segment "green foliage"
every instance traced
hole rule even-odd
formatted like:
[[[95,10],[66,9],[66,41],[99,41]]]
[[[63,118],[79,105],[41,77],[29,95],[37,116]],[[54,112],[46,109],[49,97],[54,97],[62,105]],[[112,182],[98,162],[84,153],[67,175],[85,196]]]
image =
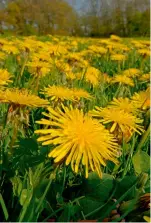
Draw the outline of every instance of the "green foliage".
[[[150,169],[150,157],[146,152],[142,151],[138,151],[133,157],[132,159],[134,167],[136,173],[139,174],[143,172],[149,173]]]
[[[110,7],[110,4],[103,0],[100,1],[96,0],[91,0],[79,3],[81,8],[82,14],[75,10],[73,5],[69,5],[67,1],[59,0],[52,0],[54,1],[46,0],[36,0],[38,1],[30,0],[16,0],[14,1],[6,1],[4,5],[2,5],[0,12],[0,29],[2,33],[4,32],[9,34],[11,31],[15,34],[24,35],[43,35],[47,34],[68,35],[76,35],[81,36],[88,35],[92,37],[103,36],[108,36],[112,33],[122,36],[149,36],[150,24],[149,2],[145,1],[138,1],[112,0],[111,3],[114,7]],[[112,19],[113,23],[110,22]]]

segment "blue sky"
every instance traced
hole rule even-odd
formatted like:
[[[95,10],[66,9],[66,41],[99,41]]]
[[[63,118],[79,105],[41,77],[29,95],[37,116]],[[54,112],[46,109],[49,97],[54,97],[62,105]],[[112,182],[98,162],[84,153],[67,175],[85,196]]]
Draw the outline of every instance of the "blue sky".
[[[86,4],[86,1],[84,0],[65,0],[70,4],[79,12],[81,11],[81,7],[84,3],[85,2]]]

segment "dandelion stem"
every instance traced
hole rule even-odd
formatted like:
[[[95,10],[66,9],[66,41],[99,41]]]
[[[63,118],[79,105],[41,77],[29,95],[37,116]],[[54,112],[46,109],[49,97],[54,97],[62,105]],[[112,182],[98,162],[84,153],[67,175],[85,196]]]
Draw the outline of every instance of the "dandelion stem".
[[[16,85],[20,83],[21,78],[24,72],[26,64],[28,60],[28,54],[27,54],[24,60],[21,70],[20,74],[18,74],[16,81]]]
[[[142,147],[146,141],[149,135],[150,131],[150,123],[147,129],[142,136],[141,140],[137,148],[137,152],[141,150]]]

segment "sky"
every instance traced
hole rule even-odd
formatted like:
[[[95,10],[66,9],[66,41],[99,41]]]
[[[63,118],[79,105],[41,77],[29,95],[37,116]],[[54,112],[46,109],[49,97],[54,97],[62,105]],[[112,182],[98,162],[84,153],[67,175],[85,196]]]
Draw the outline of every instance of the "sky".
[[[81,6],[84,6],[82,5],[86,3],[86,1],[84,0],[66,0],[69,4],[73,6],[78,12],[81,12]]]

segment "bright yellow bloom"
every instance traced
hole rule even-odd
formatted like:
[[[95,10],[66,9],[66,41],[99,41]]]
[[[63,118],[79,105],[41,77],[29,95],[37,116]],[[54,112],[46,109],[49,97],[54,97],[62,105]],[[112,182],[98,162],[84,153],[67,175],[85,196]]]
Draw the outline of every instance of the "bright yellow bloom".
[[[96,109],[89,113],[94,117],[98,118],[100,119],[98,120],[104,124],[111,124],[110,132],[112,133],[113,132],[117,129],[120,129],[121,131],[121,132],[125,133],[126,130],[130,132],[136,131],[139,135],[140,134],[143,132],[143,127],[140,125],[143,121],[132,114],[119,109],[110,107],[111,108],[102,108],[96,107]]]
[[[32,61],[27,63],[26,65],[31,74],[39,77],[43,77],[44,76],[50,72],[50,69],[52,65],[50,63],[38,60],[34,60]]]
[[[67,49],[63,46],[59,45],[49,45],[51,46],[48,45],[49,48],[48,48],[51,55],[57,56],[64,55],[68,53]]]
[[[23,107],[27,106],[32,107],[43,107],[48,105],[50,103],[46,100],[42,99],[39,97],[30,93],[27,89],[21,89],[14,88],[10,89],[7,89],[3,91],[1,89],[0,94],[0,103],[6,103],[13,104],[17,106],[21,106]]]
[[[139,41],[134,40],[130,42],[135,45],[133,46],[138,49],[144,48],[144,45]]]
[[[150,40],[141,40],[140,42],[146,46],[150,46]]]
[[[74,88],[71,90],[73,90],[73,94],[74,98],[78,99],[79,101],[81,97],[82,98],[89,99],[89,100],[93,98],[92,97],[88,92],[84,90],[79,88],[80,89],[76,88],[78,89]]]
[[[9,85],[7,84],[12,82],[12,80],[9,80],[13,77],[12,76],[8,71],[4,69],[0,69],[0,86],[3,85]]]
[[[67,79],[72,80],[76,79],[76,75],[71,71],[65,73]]]
[[[129,68],[131,69],[124,70],[122,73],[122,75],[124,75],[128,77],[136,77],[140,75],[141,73],[142,72],[138,69],[134,68]]]
[[[90,82],[93,86],[97,86],[99,82],[99,76],[101,72],[97,69],[93,67],[88,67],[85,74],[85,78],[87,82]]]
[[[134,83],[132,79],[124,75],[117,75],[113,78],[112,82],[115,83],[120,83],[124,85],[128,85],[133,87],[134,85]]]
[[[34,38],[27,37],[29,38],[25,37],[24,36],[24,40],[18,40],[16,41],[16,45],[17,45],[20,51],[29,52],[27,53],[31,52],[35,52],[39,47],[43,46],[44,43],[41,42],[37,40],[32,39]]]
[[[100,165],[106,166],[106,161],[110,160],[116,163],[117,161],[116,159],[118,147],[114,138],[98,121],[93,119],[87,115],[83,115],[83,111],[76,109],[70,109],[63,106],[64,112],[60,109],[56,110],[56,111],[49,107],[48,110],[50,114],[44,113],[43,114],[50,119],[43,119],[37,122],[39,124],[44,124],[50,127],[47,129],[36,130],[35,133],[43,135],[37,140],[43,142],[42,145],[47,145],[52,144],[57,147],[49,153],[49,157],[55,158],[53,162],[57,163],[64,160],[66,165],[71,164],[71,167],[74,172],[78,173],[80,168],[85,167],[85,175],[87,179],[89,169],[97,172],[100,177],[102,176],[101,169]]]
[[[141,55],[145,57],[149,57],[150,55],[150,50],[148,49],[139,49],[137,52]]]
[[[51,100],[60,101],[68,100],[73,101],[75,100],[73,94],[72,90],[66,87],[60,86],[54,86],[56,85],[52,86],[45,87],[42,93],[49,97],[51,97]]]
[[[132,101],[133,103],[137,108],[146,109],[150,107],[150,88],[148,87],[146,91],[140,91],[139,93],[135,93],[132,97]]]
[[[4,39],[0,38],[0,44],[1,46],[6,45],[10,44],[9,43],[9,41],[7,39],[3,38]]]
[[[113,35],[110,36],[110,37],[112,41],[119,42],[122,40],[119,36]]]
[[[33,61],[27,63],[26,65],[29,67],[35,68],[39,68],[40,69],[44,67],[45,68],[50,68],[51,66],[52,65],[47,62],[45,62],[37,60],[33,60]]]
[[[60,100],[61,101],[68,100],[72,101],[79,100],[81,99],[79,98],[92,99],[92,97],[88,92],[84,90],[79,88],[80,89],[76,88],[69,88],[61,86],[49,86],[49,87],[44,89],[43,93],[47,95],[49,97],[51,97],[51,100],[55,100],[56,101]]]
[[[5,60],[7,56],[4,52],[0,52],[0,60]]]
[[[128,98],[114,98],[113,101],[111,101],[109,106],[108,107],[112,109],[113,108],[119,109],[120,110],[124,110],[126,112],[130,113],[134,113],[138,112],[136,107],[135,107],[133,102]]]
[[[51,65],[53,63],[52,58],[50,56],[49,51],[45,50],[46,49],[42,49],[37,52],[32,54],[32,58],[31,56],[32,61],[36,61],[49,62]]]
[[[97,54],[101,54],[102,55],[107,53],[107,49],[106,49],[103,47],[98,46],[94,45],[90,46],[89,45],[88,49]]]
[[[10,44],[6,45],[4,45],[2,46],[2,50],[8,54],[12,54],[11,53],[15,55],[20,53],[19,52],[19,51],[17,47]]]
[[[111,60],[116,61],[125,61],[126,60],[126,56],[122,54],[115,54],[111,55]]]
[[[66,73],[71,71],[71,69],[69,65],[70,64],[65,63],[61,61],[56,61],[55,64],[56,68],[61,72],[65,72]]]
[[[69,64],[70,65],[78,67],[83,67],[81,68],[86,67],[88,66],[88,61],[84,60],[81,55],[81,53],[70,53],[65,57],[67,60],[67,61]]]
[[[150,82],[150,73],[146,73],[148,74],[142,74],[144,75],[140,76],[139,80],[141,81],[145,81]]]
[[[104,73],[102,75],[101,73],[100,80],[102,82],[111,83],[112,81],[112,76],[111,78],[108,74]]]

